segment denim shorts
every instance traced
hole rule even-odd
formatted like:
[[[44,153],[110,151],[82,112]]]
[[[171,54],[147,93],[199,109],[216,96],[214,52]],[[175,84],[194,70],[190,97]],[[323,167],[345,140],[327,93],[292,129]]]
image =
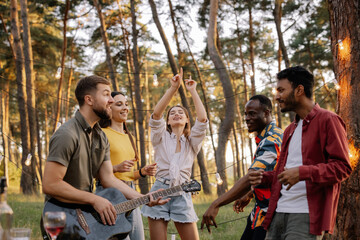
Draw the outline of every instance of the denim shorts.
[[[146,205],[143,206],[141,211],[143,216],[152,218],[156,220],[161,219],[168,221],[173,220],[174,222],[187,223],[197,222],[198,220],[192,201],[191,193],[185,193],[185,191],[182,195],[176,196],[164,197],[164,199],[170,198],[171,200],[167,203],[163,205],[157,205],[153,207],[150,207]],[[168,189],[169,185],[156,180],[150,191],[155,191],[159,189]]]

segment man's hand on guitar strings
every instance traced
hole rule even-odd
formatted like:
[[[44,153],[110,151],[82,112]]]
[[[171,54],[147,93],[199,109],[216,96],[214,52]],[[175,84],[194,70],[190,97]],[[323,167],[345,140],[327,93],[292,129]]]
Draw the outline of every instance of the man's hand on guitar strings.
[[[99,196],[93,195],[96,196],[93,206],[94,208],[99,214],[104,225],[114,225],[116,221],[117,216],[116,211],[114,207],[111,203],[111,202],[106,199]]]
[[[150,207],[152,207],[156,205],[163,205],[170,201],[170,198],[168,198],[164,200],[160,197],[155,200],[154,199],[152,195],[153,193],[164,190],[162,189],[160,189],[158,190],[147,194],[149,198],[150,202],[147,205]]]

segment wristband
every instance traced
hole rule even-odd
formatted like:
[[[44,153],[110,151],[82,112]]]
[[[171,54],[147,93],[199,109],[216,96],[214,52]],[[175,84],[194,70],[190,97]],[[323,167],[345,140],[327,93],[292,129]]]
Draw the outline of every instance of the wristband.
[[[145,177],[147,176],[145,174],[144,176],[141,172],[142,167],[141,169],[140,167],[139,171],[139,175],[144,178]]]

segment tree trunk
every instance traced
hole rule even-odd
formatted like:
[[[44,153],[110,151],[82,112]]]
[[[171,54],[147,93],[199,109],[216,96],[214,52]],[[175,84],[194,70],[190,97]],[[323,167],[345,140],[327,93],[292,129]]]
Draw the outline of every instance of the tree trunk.
[[[178,68],[174,57],[171,51],[171,49],[158,17],[156,6],[154,0],[149,0],[149,3],[151,7],[152,13],[153,18],[162,39],[165,48],[167,53],[168,58],[172,71],[174,75],[178,73]],[[204,188],[211,185],[208,182],[205,164],[204,159],[204,155],[202,149],[201,149],[197,156],[199,166],[201,174],[201,178]],[[179,92],[182,104],[188,111],[189,113],[189,117],[191,125],[195,124],[194,123],[187,99],[182,84],[179,88]]]
[[[275,7],[273,12],[276,28],[277,33],[278,37],[279,43],[280,48],[283,55],[283,60],[284,58],[286,68],[290,67],[290,63],[286,48],[284,43],[283,36],[281,29],[282,8],[282,6],[281,5],[283,1],[284,0],[275,0]]]
[[[125,50],[127,75],[129,86],[131,102],[134,126],[134,135],[137,148],[139,145],[138,146],[137,125],[136,113],[135,110],[136,110],[133,93],[134,90],[132,84],[132,73],[135,71],[132,59],[133,59],[132,52],[130,48],[130,43],[128,37],[128,33],[123,24],[123,18],[121,6],[119,0],[117,0],[117,2],[119,10],[119,21],[122,31],[123,36],[122,41],[124,45]]]
[[[146,97],[145,96],[146,110],[146,116],[145,125],[146,125],[145,129],[147,129],[147,140],[146,138],[148,157],[148,163],[151,164],[152,162],[152,148],[150,143],[151,139],[151,130],[149,125],[150,117],[151,119],[150,104],[149,83],[148,82],[148,65],[146,59],[145,62],[145,83],[144,85]]]
[[[236,166],[236,170],[234,176],[234,180],[239,179],[241,176],[242,178],[242,167],[240,163],[240,156],[239,152],[238,141],[236,131],[236,124],[234,124],[233,131],[234,145],[235,143],[235,150],[236,154],[235,155],[234,162]],[[234,152],[234,149],[233,150]]]
[[[346,126],[349,143],[350,155],[350,159],[353,171],[348,179],[342,183],[337,216],[334,234],[331,237],[331,239],[343,240],[348,239],[360,239],[360,230],[359,226],[360,218],[360,186],[359,182],[360,176],[360,166],[359,162],[360,154],[360,111],[360,103],[359,99],[360,91],[360,69],[359,65],[360,59],[360,1],[352,1],[329,0],[328,5],[330,18],[331,34],[331,45],[332,49],[335,75],[338,82],[341,88],[338,92],[338,102],[337,111],[344,121]],[[343,49],[340,50],[339,41],[342,41]]]
[[[33,64],[33,55],[31,41],[31,36],[29,23],[28,18],[27,0],[20,0],[21,10],[21,15],[23,27],[23,37],[24,49],[25,65],[27,92],[27,105],[29,125],[30,137],[30,151],[32,155],[32,159],[30,167],[32,169],[31,172],[37,172],[37,175],[39,175],[38,169],[36,167],[38,163],[39,159],[37,155],[36,149],[37,145],[37,132],[38,132],[36,119],[35,86]],[[32,182],[35,192],[38,193],[38,189],[39,185],[34,181]],[[38,176],[38,180],[41,185],[41,180]]]
[[[40,177],[40,182],[42,182],[42,168],[43,164],[42,153],[43,149],[42,145],[42,141],[40,133],[39,113],[39,112],[40,111],[36,111],[36,122],[38,131],[37,132],[37,139],[38,153],[37,151],[38,157],[38,170]],[[42,188],[39,189],[42,190]]]
[[[71,48],[70,61],[71,65],[69,74],[68,79],[66,92],[65,101],[65,120],[68,121],[68,120],[71,116],[71,110],[69,115],[69,104],[71,100],[71,86],[73,78],[73,73],[74,71],[72,61],[73,63],[74,53],[74,39],[73,39],[71,44]]]
[[[244,91],[243,90],[244,96],[244,101],[243,103],[245,107],[245,105],[248,101],[248,95],[246,78],[247,72],[246,74],[245,65],[245,60],[243,55],[242,46],[242,37],[240,36],[240,32],[238,16],[236,16],[237,36],[237,37],[239,44],[239,49],[240,57],[242,64],[242,73],[243,77]],[[243,175],[245,175],[245,164],[246,158],[244,153],[245,137],[246,133],[244,132],[242,127],[240,127],[241,129],[240,128],[242,151],[242,163]],[[252,148],[252,144],[250,138],[248,142],[249,144],[250,153],[251,159],[253,155]],[[238,108],[239,106],[237,105],[236,107]],[[242,122],[242,117],[241,120]]]
[[[177,27],[176,25],[175,16],[175,12],[174,12],[171,0],[168,0],[170,12],[170,15],[172,22],[174,30],[174,37],[176,44],[177,48],[178,56],[179,65],[181,66],[185,65],[185,56],[183,52],[181,51],[180,44],[178,37]],[[178,21],[178,25],[180,26],[180,24]]]
[[[252,4],[250,0],[247,1],[248,6],[249,20],[249,46],[250,60],[251,64],[250,66],[252,73],[251,75],[250,73],[251,81],[251,94],[253,97],[256,93],[255,76],[255,74],[254,55],[254,35],[253,30],[252,11]]]
[[[280,129],[282,126],[282,118],[280,106],[276,103],[275,98],[275,93],[273,96],[273,100],[274,110],[276,114],[277,118],[277,125]],[[282,62],[281,48],[279,44],[278,54],[277,52],[278,66],[278,72],[282,71],[281,70],[281,60]]]
[[[44,116],[44,128],[45,144],[45,156],[48,156],[49,146],[49,130],[48,126],[49,122],[48,117],[48,113],[46,104],[45,103]]]
[[[10,83],[9,85],[9,80],[6,80],[4,84],[4,91],[0,91],[1,101],[1,127],[3,146],[3,153],[4,171],[4,176],[6,177],[7,185],[8,187],[9,185],[8,165],[10,157],[9,145],[9,93],[9,89]]]
[[[4,174],[6,178],[7,186],[9,186],[8,165],[10,159],[11,162],[11,143],[9,134],[11,134],[10,132],[9,117],[10,119],[9,110],[9,98],[10,80],[6,80],[5,83],[4,88],[4,92],[2,95],[2,104],[4,104],[2,107],[2,114],[3,114],[1,119],[3,144],[4,157],[3,162],[4,160]],[[2,26],[7,37],[15,64],[16,64],[16,54],[13,46],[13,42],[7,30],[2,14],[0,14],[0,19],[2,23]]]
[[[21,163],[22,167],[22,171],[20,183],[20,188],[24,194],[31,194],[35,192],[34,185],[32,184],[35,178],[31,168],[25,165],[25,163],[30,147],[29,136],[28,115],[26,106],[27,100],[26,84],[24,62],[23,50],[21,44],[18,16],[17,1],[15,0],[11,0],[11,30],[14,40],[14,48],[16,55],[16,71],[17,91],[18,105],[20,117],[21,138],[22,154]]]
[[[109,70],[109,74],[112,82],[112,84],[114,91],[118,91],[118,87],[117,82],[115,69],[113,65],[113,62],[111,57],[111,53],[109,41],[108,36],[106,30],[106,26],[102,12],[102,9],[100,3],[97,1],[99,0],[93,0],[93,2],[97,10],[101,26],[100,25],[100,30],[103,42],[105,47],[106,55],[106,62],[108,66]]]
[[[61,68],[61,72],[59,80],[58,87],[56,103],[56,111],[54,123],[53,128],[53,132],[55,132],[58,123],[60,118],[60,113],[62,94],[62,85],[64,74],[64,68],[66,55],[67,43],[67,39],[66,35],[67,31],[67,24],[68,12],[70,8],[70,0],[66,0],[66,5],[64,14],[63,25],[63,42],[62,51]]]
[[[239,51],[242,68],[243,83],[244,91],[243,90],[244,96],[244,100],[243,104],[245,105],[247,103],[248,99],[247,85],[246,78],[247,72],[246,74],[245,65],[245,60],[243,54],[242,47],[243,41],[242,43],[242,38],[240,35],[240,30],[238,17],[236,14],[236,20],[237,32],[236,30],[237,35],[237,39],[239,43]]]
[[[135,69],[134,76],[134,88],[135,92],[136,112],[136,117],[138,125],[139,133],[140,146],[141,166],[146,166],[145,141],[145,135],[144,126],[143,119],[144,121],[143,111],[140,82],[140,66],[139,61],[137,40],[138,36],[138,32],[136,28],[136,19],[135,4],[135,0],[131,0],[131,5],[132,27],[132,37],[133,47],[132,51],[133,55],[134,71]],[[139,181],[141,193],[146,194],[148,191],[148,178],[140,178]]]
[[[235,105],[234,94],[230,79],[224,63],[218,51],[217,46],[217,22],[218,0],[211,0],[210,5],[210,9],[209,26],[207,38],[209,54],[211,59],[214,64],[219,76],[221,83],[222,83],[224,96],[226,98],[225,102],[225,106],[226,110],[224,119],[222,119],[219,130],[218,142],[218,146],[215,154],[216,156],[216,163],[217,169],[223,181],[223,185],[218,185],[217,191],[219,195],[223,194],[227,188],[227,183],[225,167],[226,167],[225,157],[226,149],[226,144],[229,138],[230,133],[233,126],[234,120]]]

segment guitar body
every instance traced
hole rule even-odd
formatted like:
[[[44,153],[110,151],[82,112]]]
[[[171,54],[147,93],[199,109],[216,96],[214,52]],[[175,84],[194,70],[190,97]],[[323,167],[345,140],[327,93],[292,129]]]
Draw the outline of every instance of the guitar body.
[[[102,224],[99,216],[92,206],[88,205],[74,204],[64,203],[52,198],[45,203],[43,213],[50,211],[62,211],[66,213],[66,225],[62,233],[58,235],[58,239],[69,239],[64,235],[71,236],[76,235],[75,239],[87,239],[91,240],[108,239],[124,239],[132,229],[132,225],[128,219],[130,214],[124,213],[117,215],[116,224],[111,226]],[[107,199],[114,205],[118,204],[127,200],[119,190],[112,188],[106,188],[96,194]],[[85,219],[90,231],[88,235],[84,229],[83,229],[78,220],[76,209],[80,209]]]

